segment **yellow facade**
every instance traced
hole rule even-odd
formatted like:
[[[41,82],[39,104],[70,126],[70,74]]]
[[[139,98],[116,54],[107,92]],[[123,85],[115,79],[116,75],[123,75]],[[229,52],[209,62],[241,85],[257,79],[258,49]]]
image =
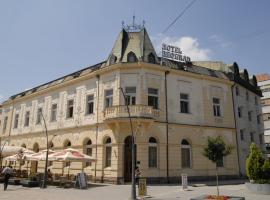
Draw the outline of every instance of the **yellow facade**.
[[[137,148],[137,159],[142,175],[152,181],[162,182],[168,179],[179,182],[181,173],[187,173],[190,177],[199,178],[214,176],[214,164],[205,158],[202,153],[207,141],[207,137],[221,135],[226,141],[236,147],[236,140],[231,89],[232,82],[225,78],[220,78],[178,70],[163,66],[139,61],[135,63],[120,63],[108,66],[104,63],[98,70],[90,72],[85,71],[81,73],[79,77],[71,78],[66,77],[61,84],[52,84],[34,92],[9,100],[2,105],[2,120],[8,116],[7,128],[3,131],[3,122],[0,130],[1,140],[10,139],[9,144],[17,146],[25,145],[28,149],[41,150],[46,148],[46,140],[44,132],[44,126],[36,124],[37,114],[37,109],[42,107],[48,129],[49,139],[53,144],[53,150],[59,150],[64,148],[69,140],[72,147],[86,153],[86,142],[91,139],[92,156],[98,161],[86,167],[84,163],[71,163],[70,173],[75,174],[83,169],[93,180],[120,183],[126,182],[125,175],[126,171],[125,167],[125,139],[132,134],[123,98],[119,88],[136,87],[136,104],[130,107]],[[226,157],[224,161],[224,167],[220,168],[220,175],[234,176],[238,175],[237,153],[235,148],[230,156]],[[181,142],[184,138],[189,142],[191,151],[190,158],[191,168],[182,168],[181,151]],[[157,167],[149,167],[149,137],[154,137],[157,142]],[[180,113],[180,92],[189,93],[190,113]],[[158,110],[148,105],[148,88],[156,88],[158,92]],[[86,105],[86,97],[90,94],[94,94],[94,113],[90,115],[85,115]],[[220,98],[221,116],[217,117],[213,116],[213,97]],[[113,89],[113,106],[105,109],[105,92],[109,89]],[[107,138],[111,138],[111,165],[106,168],[106,142]],[[70,119],[66,119],[67,103],[68,99],[74,99],[74,116]],[[63,163],[53,162],[52,172],[60,174],[68,172]],[[57,103],[57,118],[55,122],[50,121],[52,103]],[[168,139],[167,136],[165,78],[165,71],[167,75],[168,129]],[[30,125],[24,127],[25,111],[30,111]],[[14,128],[15,114],[19,114],[18,128]],[[39,161],[37,171],[42,172],[44,168],[44,163]],[[168,160],[167,157],[167,144],[168,146]],[[26,169],[27,163],[22,167]]]

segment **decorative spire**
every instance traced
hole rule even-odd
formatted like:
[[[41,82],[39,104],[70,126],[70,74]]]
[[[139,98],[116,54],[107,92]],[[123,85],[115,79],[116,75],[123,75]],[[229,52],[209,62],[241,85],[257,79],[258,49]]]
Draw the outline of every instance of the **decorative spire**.
[[[122,21],[122,28],[126,30],[124,31],[131,32],[140,32],[144,27],[145,23],[144,19],[141,26],[141,24],[136,24],[135,19],[135,14],[133,14],[132,23],[131,25],[125,25],[124,21]]]

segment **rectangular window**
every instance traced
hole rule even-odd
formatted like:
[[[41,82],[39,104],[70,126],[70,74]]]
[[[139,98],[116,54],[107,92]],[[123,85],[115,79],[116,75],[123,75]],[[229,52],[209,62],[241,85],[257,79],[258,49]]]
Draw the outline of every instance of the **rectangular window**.
[[[252,111],[249,111],[248,113],[248,117],[249,121],[252,121]]]
[[[155,146],[149,146],[149,161],[148,166],[152,168],[156,168],[157,166],[157,147]]]
[[[250,138],[251,142],[254,142],[254,133],[252,132],[250,132]]]
[[[180,112],[183,113],[189,113],[189,95],[184,93],[180,93]]]
[[[239,94],[239,89],[240,88],[236,87],[236,96],[239,96],[240,92]]]
[[[19,114],[16,114],[14,120],[14,129],[18,128]]]
[[[213,108],[214,116],[220,117],[221,115],[221,114],[220,99],[218,98],[213,98]]]
[[[136,103],[136,87],[126,87],[125,90],[126,100],[126,104],[129,105],[135,105]]]
[[[94,112],[94,95],[88,95],[86,98],[87,101],[86,106],[86,115],[93,114]]]
[[[261,122],[261,116],[259,115],[257,115],[257,123],[260,124]]]
[[[70,100],[68,100],[67,107],[67,114],[66,118],[73,118],[74,106],[74,100],[72,99]]]
[[[36,124],[41,124],[42,116],[42,108],[38,108],[37,115],[37,119]]]
[[[249,100],[249,94],[247,90],[246,93],[246,100]]]
[[[255,98],[255,105],[258,105],[258,99],[256,95]]]
[[[264,138],[263,140],[264,135],[262,134],[259,135],[260,144],[263,144],[264,142]]]
[[[57,115],[57,104],[52,104],[51,113],[51,120],[52,122],[56,121]]]
[[[105,108],[112,107],[113,105],[113,89],[109,89],[111,90],[106,90],[105,93]]]
[[[3,127],[3,131],[5,131],[7,127],[8,118],[7,115],[4,119]]]
[[[150,88],[148,88],[148,106],[152,106],[154,109],[158,109],[159,105],[157,104],[159,103],[158,100],[158,89]]]
[[[182,168],[189,168],[191,167],[190,152],[190,148],[181,148],[182,164]]]
[[[27,127],[29,126],[30,112],[31,111],[27,111],[25,115],[25,119],[24,126]]]
[[[240,129],[240,135],[241,141],[244,141],[244,130],[242,129]]]
[[[111,157],[112,147],[110,146],[106,146],[106,154],[105,163],[105,167],[111,167]]]
[[[238,107],[238,117],[241,118],[242,116],[242,107]]]

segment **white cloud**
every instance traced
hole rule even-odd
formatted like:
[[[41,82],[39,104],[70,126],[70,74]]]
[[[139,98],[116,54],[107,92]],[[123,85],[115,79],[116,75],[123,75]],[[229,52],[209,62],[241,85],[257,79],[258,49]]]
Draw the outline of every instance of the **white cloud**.
[[[211,50],[209,49],[200,47],[200,45],[197,38],[194,38],[189,36],[179,37],[181,38],[174,37],[170,37],[160,34],[159,35],[153,38],[153,42],[158,54],[162,53],[161,52],[161,47],[162,43],[164,43],[175,46],[180,47],[183,52],[183,54],[190,57],[192,61],[201,60],[199,61],[206,60],[210,60],[210,58]]]
[[[4,96],[0,94],[0,104],[3,100],[4,102]]]

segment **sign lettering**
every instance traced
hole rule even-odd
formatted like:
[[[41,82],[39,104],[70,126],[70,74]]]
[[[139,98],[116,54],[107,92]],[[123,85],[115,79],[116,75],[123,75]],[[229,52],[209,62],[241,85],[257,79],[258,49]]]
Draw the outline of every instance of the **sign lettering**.
[[[180,48],[175,46],[164,44],[162,44],[162,57],[165,58],[172,60],[174,60],[180,62],[189,62],[191,61],[190,57],[182,55],[182,52]]]

